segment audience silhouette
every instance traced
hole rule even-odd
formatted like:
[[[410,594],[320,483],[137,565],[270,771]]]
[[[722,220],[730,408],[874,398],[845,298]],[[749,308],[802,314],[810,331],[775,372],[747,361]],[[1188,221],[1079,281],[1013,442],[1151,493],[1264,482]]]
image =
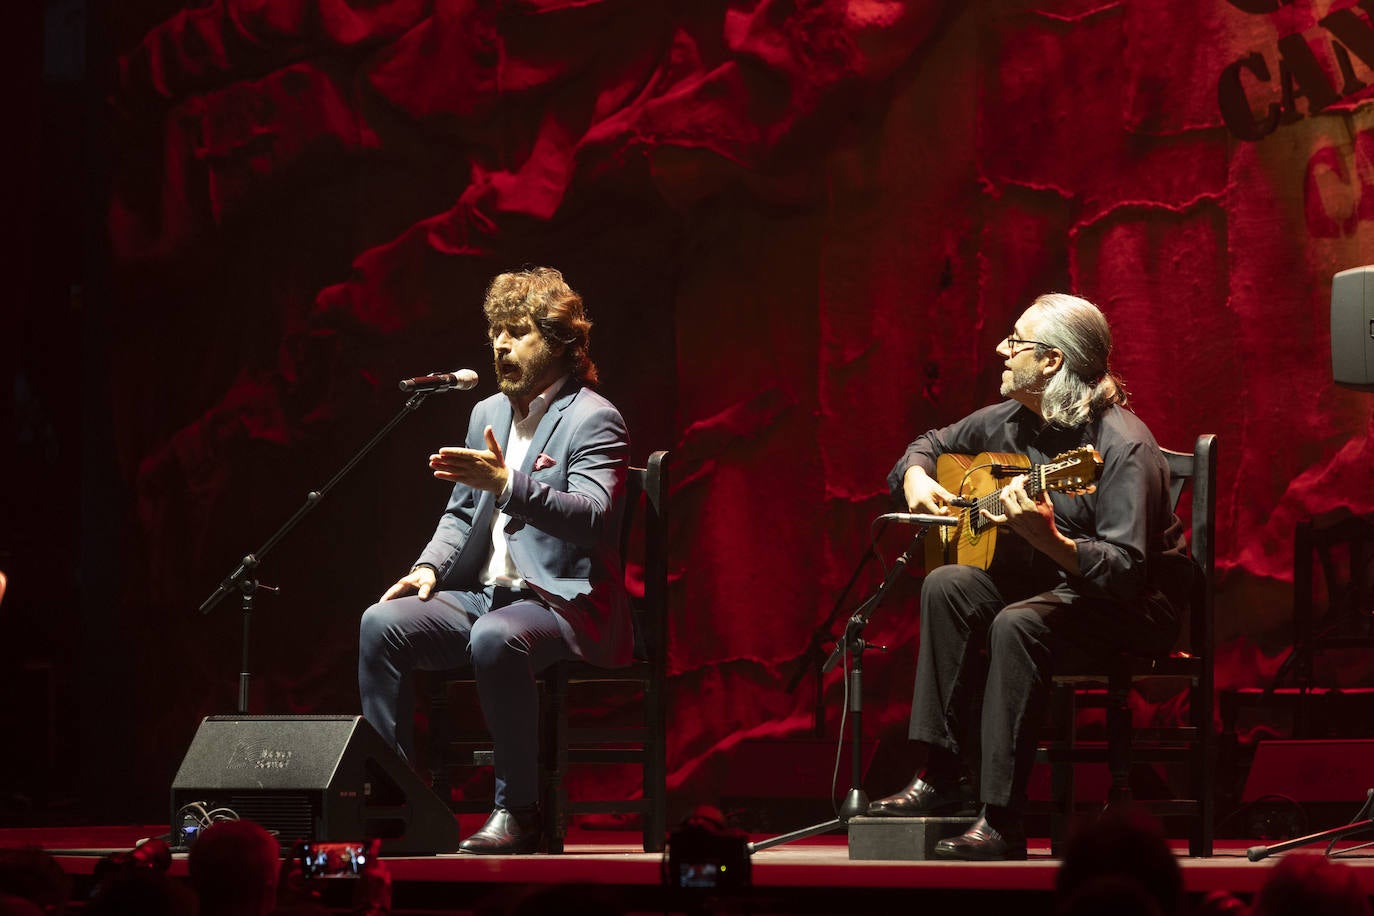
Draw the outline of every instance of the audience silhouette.
[[[276,908],[281,856],[278,840],[259,825],[249,820],[218,821],[205,829],[192,845],[188,857],[188,870],[200,907],[201,916],[265,916]]]
[[[0,911],[22,913],[21,903],[25,901],[35,905],[48,914],[65,914],[70,891],[70,882],[54,858],[47,852],[37,847],[24,847],[0,849],[0,897],[10,909]]]
[[[1061,912],[1078,915],[1108,912],[1146,916],[1173,916],[1183,910],[1183,882],[1181,869],[1158,820],[1133,808],[1111,808],[1094,822],[1079,829],[1069,840],[1056,879],[1056,891]]]
[[[1323,855],[1312,853],[1298,853],[1285,856],[1273,868],[1256,898],[1252,910],[1253,916],[1371,916],[1371,906],[1354,870],[1347,864],[1329,860]]]

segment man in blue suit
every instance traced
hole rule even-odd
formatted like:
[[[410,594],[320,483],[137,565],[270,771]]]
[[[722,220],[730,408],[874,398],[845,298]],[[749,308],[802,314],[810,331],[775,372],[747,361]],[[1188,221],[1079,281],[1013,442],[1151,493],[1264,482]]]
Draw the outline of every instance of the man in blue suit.
[[[484,826],[460,845],[461,851],[477,854],[522,854],[536,851],[541,840],[538,813],[538,672],[560,660],[576,658],[612,668],[630,663],[634,641],[618,545],[628,466],[628,438],[620,412],[590,388],[598,376],[589,354],[589,322],[581,299],[554,269],[540,268],[500,275],[490,284],[484,304],[500,391],[474,406],[464,447],[443,447],[428,460],[435,476],[455,484],[436,531],[413,568],[364,613],[361,621],[359,676],[364,715],[403,755],[412,750],[412,672],[472,665],[484,716],[494,741],[495,808]]]

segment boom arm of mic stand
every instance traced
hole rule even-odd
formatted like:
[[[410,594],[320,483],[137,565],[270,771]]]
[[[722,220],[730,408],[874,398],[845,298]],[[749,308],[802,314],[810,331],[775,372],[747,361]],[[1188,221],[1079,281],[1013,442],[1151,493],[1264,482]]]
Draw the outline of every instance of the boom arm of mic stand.
[[[853,646],[874,612],[903,573],[926,530],[926,526],[922,525],[918,529],[903,552],[893,564],[880,586],[854,613],[850,618],[842,638],[837,644],[822,668],[822,674],[827,673],[835,667],[846,652]]]
[[[810,642],[799,658],[799,665],[785,689],[787,693],[793,693],[811,668],[813,658],[819,665],[824,654],[823,643],[834,638],[831,628],[854,585],[873,557],[874,551],[871,546],[863,554],[844,587],[841,591],[826,619],[813,630]],[[880,536],[887,523],[886,519],[878,532]],[[817,668],[818,679],[825,671]]]
[[[416,391],[396,415],[364,444],[324,486],[307,494],[305,502],[255,553],[245,556],[236,569],[223,579],[216,589],[198,608],[202,614],[208,613],[231,591],[252,590],[250,583],[254,572],[268,552],[298,524],[356,465],[410,413],[417,409],[433,391]]]

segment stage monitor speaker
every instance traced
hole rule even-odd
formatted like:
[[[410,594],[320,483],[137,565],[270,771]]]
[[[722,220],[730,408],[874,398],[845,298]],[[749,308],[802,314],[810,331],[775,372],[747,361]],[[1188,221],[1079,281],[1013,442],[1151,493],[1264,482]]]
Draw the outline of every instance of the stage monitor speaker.
[[[1305,740],[1264,740],[1256,745],[1254,758],[1242,794],[1242,802],[1254,802],[1267,797],[1280,797],[1296,802],[1343,802],[1353,811],[1364,801],[1367,791],[1374,786],[1374,739],[1309,739]]]
[[[1330,324],[1333,378],[1337,384],[1359,390],[1374,391],[1374,266],[1364,266],[1341,271],[1333,276]]]
[[[297,841],[336,842],[380,839],[384,855],[428,855],[456,851],[460,839],[457,822],[446,804],[432,792],[362,716],[335,716],[213,716],[204,718],[175,776],[171,789],[172,835],[178,837],[185,819],[193,823],[200,813],[225,808],[276,833],[283,846]]]

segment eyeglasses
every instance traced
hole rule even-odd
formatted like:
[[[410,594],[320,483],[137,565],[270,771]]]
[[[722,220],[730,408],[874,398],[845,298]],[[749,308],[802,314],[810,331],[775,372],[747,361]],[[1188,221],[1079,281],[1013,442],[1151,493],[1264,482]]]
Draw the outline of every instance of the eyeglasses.
[[[1038,346],[1053,349],[1052,345],[1036,340],[1017,338],[1009,334],[1004,341],[1008,350],[1014,353],[1024,349],[1029,346]]]

